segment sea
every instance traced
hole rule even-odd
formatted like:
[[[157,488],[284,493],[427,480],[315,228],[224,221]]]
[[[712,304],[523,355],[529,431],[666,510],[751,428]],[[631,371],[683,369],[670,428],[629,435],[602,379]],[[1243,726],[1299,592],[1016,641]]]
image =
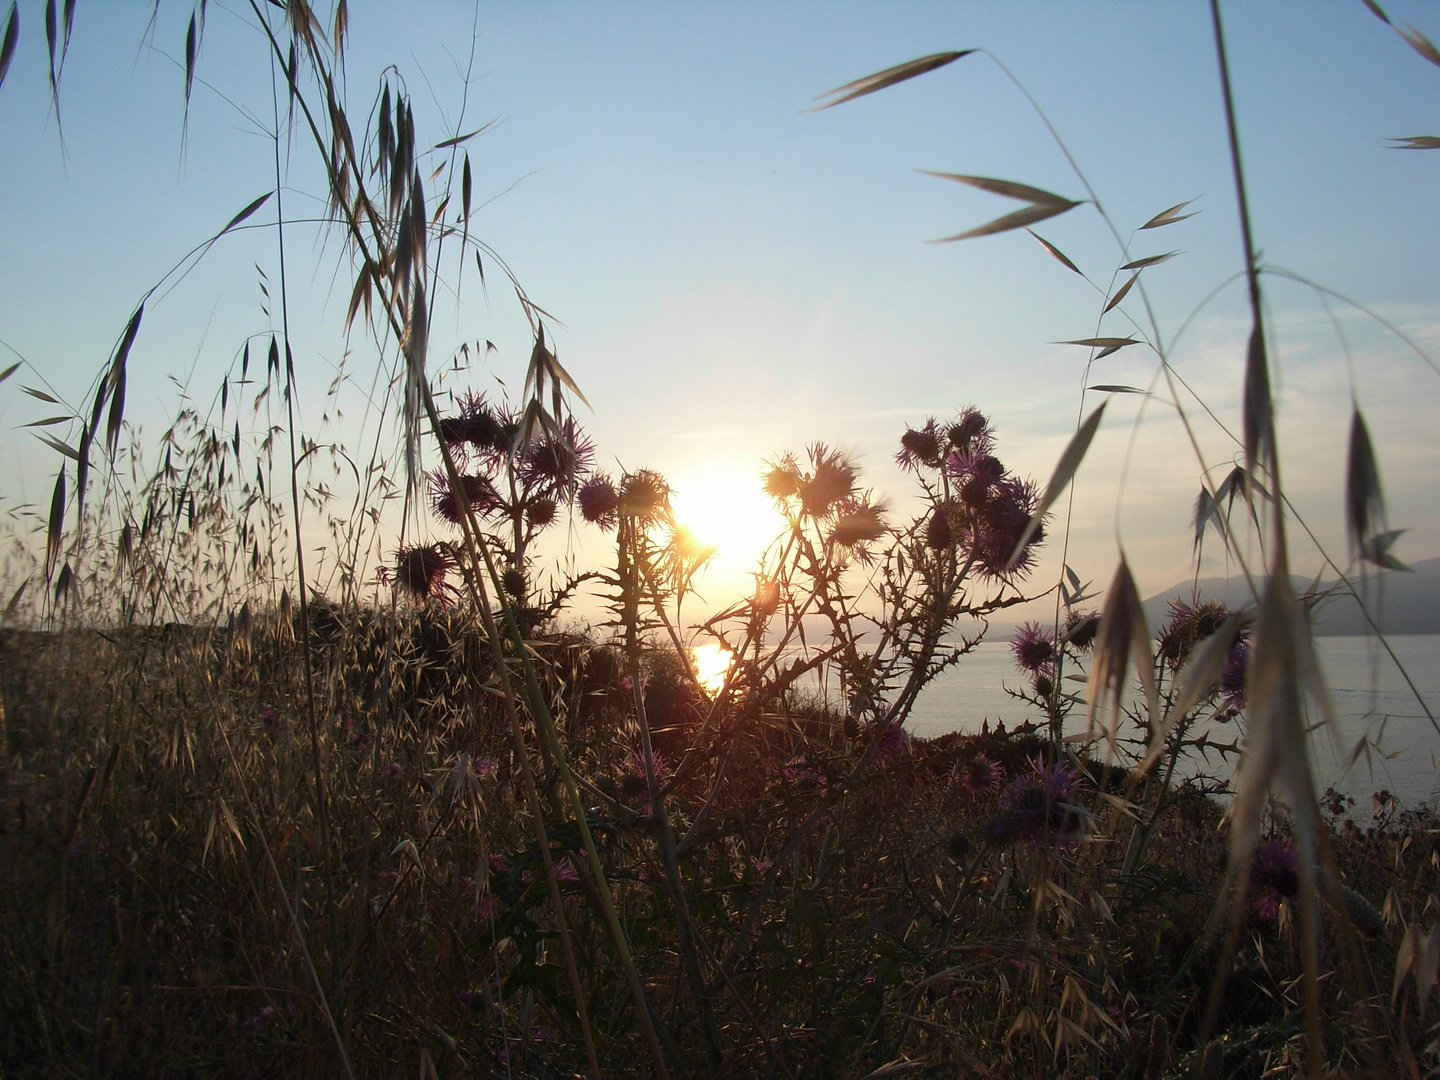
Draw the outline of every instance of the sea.
[[[1335,731],[1316,722],[1310,736],[1318,793],[1330,787],[1356,801],[1348,816],[1367,820],[1389,793],[1409,809],[1436,799],[1440,792],[1440,732],[1424,708],[1440,721],[1440,634],[1391,636],[1387,640],[1396,657],[1392,659],[1373,637],[1316,637],[1320,667],[1338,719]],[[1040,711],[1005,692],[1025,685],[1007,640],[983,642],[919,695],[907,726],[913,736],[932,737],[953,731],[976,732],[986,720],[992,729],[1001,721],[1010,729],[1027,721],[1044,723]],[[1238,760],[1210,752],[1208,760],[1195,760],[1190,768],[1228,779]],[[1244,734],[1243,721],[1214,726],[1210,738],[1225,744]],[[1067,722],[1067,732],[1084,730],[1083,707]]]

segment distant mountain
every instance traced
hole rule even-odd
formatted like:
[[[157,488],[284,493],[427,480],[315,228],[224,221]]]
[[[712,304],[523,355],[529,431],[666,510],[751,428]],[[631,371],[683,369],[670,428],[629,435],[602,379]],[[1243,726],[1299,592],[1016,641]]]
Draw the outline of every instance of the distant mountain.
[[[1413,573],[1385,572],[1371,577],[1366,587],[1367,604],[1385,634],[1396,635],[1440,633],[1440,557],[1412,563]],[[1189,604],[1195,596],[1202,601],[1214,600],[1237,606],[1250,599],[1243,577],[1233,577],[1181,582],[1143,601],[1148,626],[1154,631],[1166,620],[1170,600],[1181,600]],[[1316,636],[1343,636],[1367,634],[1369,627],[1353,597],[1339,593],[1322,601],[1311,613]],[[1310,588],[1310,578],[1291,577],[1297,591]],[[1324,591],[1335,586],[1336,581],[1322,581],[1317,591]]]

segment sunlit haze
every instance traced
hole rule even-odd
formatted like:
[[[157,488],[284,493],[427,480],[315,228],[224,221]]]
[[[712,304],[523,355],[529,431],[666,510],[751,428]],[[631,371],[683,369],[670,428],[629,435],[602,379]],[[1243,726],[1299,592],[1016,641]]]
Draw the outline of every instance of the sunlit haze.
[[[707,643],[695,647],[692,651],[692,659],[697,677],[706,690],[713,694],[718,692],[723,687],[734,657],[734,652],[716,643]]]
[[[672,502],[677,524],[690,528],[700,544],[716,549],[704,576],[705,581],[733,596],[755,570],[766,548],[785,527],[785,521],[764,493],[758,469],[753,473],[701,473],[677,480]]]

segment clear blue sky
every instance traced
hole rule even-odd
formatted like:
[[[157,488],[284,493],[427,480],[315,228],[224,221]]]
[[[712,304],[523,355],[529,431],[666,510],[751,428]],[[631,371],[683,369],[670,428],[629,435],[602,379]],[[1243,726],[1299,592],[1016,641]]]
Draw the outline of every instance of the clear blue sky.
[[[1044,479],[1075,423],[1085,351],[1052,343],[1096,333],[1099,298],[1022,232],[949,245],[924,243],[999,216],[1017,204],[919,174],[921,168],[1003,177],[1083,198],[1081,185],[1025,100],[985,55],[823,114],[804,113],[814,94],[891,64],[938,50],[985,46],[1009,66],[1047,110],[1123,233],[1186,198],[1200,216],[1135,239],[1131,254],[1183,253],[1145,276],[1167,342],[1202,297],[1242,265],[1207,4],[1195,3],[742,4],[352,4],[349,108],[363,116],[387,62],[405,74],[425,141],[454,135],[474,28],[474,70],[463,127],[501,120],[471,146],[480,212],[474,229],[506,258],[533,298],[563,321],[558,353],[595,406],[588,420],[604,462],[663,469],[680,489],[708,474],[755,476],[763,457],[821,439],[856,450],[878,489],[903,492],[891,455],[902,426],[973,403],[993,414],[1006,463]],[[270,143],[243,113],[270,116],[270,66],[246,4],[212,0],[185,145],[181,145],[186,5],[162,4],[151,42],[143,43],[150,3],[80,4],[61,90],[64,150],[49,102],[41,3],[21,2],[21,46],[0,94],[0,207],[8,257],[0,261],[0,336],[70,402],[83,398],[141,292],[274,180]],[[1356,2],[1227,4],[1227,33],[1258,243],[1267,262],[1314,278],[1373,307],[1440,354],[1440,153],[1389,150],[1386,137],[1440,133],[1440,73]],[[1116,399],[1079,482],[1070,562],[1086,577],[1109,578],[1119,533],[1146,590],[1189,574],[1188,516],[1198,484],[1195,461],[1167,410],[1152,405],[1123,492],[1117,484],[1139,398]],[[227,238],[184,283],[150,307],[132,365],[130,414],[152,432],[175,410],[178,381],[207,403],[246,335],[267,330],[254,263],[275,275],[273,234]],[[1350,376],[1330,317],[1307,289],[1275,280],[1266,289],[1280,349],[1282,443],[1292,497],[1337,553]],[[1404,559],[1440,555],[1440,379],[1393,340],[1336,306],[1384,472]],[[340,328],[351,282],[320,228],[290,227],[294,330],[307,422],[315,423],[345,344]],[[1222,419],[1236,429],[1245,321],[1242,291],[1233,285],[1191,327],[1172,359]],[[500,350],[473,379],[519,381],[528,352],[527,327],[502,290],[485,302],[471,277],[462,305],[441,306],[431,350],[438,357],[463,340],[492,339]],[[47,497],[56,462],[20,425],[47,413],[12,380],[0,389],[0,492],[13,501]],[[1091,208],[1036,227],[1104,286],[1122,259]],[[287,176],[286,217],[311,214],[323,187],[300,141]],[[1093,381],[1146,385],[1154,359],[1133,348],[1101,362]],[[1440,39],[1440,8],[1390,1],[1389,13]],[[1225,462],[1234,450],[1211,424],[1202,426],[1207,463]],[[363,372],[374,360],[359,344],[350,364]],[[1129,332],[1118,311],[1103,330]]]

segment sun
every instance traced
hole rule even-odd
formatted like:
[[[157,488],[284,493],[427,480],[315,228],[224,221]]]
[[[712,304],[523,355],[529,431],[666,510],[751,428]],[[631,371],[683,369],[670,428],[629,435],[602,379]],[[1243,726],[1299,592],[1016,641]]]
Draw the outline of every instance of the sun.
[[[712,567],[737,578],[754,570],[767,547],[785,527],[784,519],[765,495],[758,476],[735,473],[703,473],[675,482],[672,503],[676,524],[687,528],[702,545],[715,548]]]
[[[694,647],[691,652],[696,677],[701,684],[712,696],[718,693],[723,687],[733,660],[733,651],[717,643],[709,643]]]

